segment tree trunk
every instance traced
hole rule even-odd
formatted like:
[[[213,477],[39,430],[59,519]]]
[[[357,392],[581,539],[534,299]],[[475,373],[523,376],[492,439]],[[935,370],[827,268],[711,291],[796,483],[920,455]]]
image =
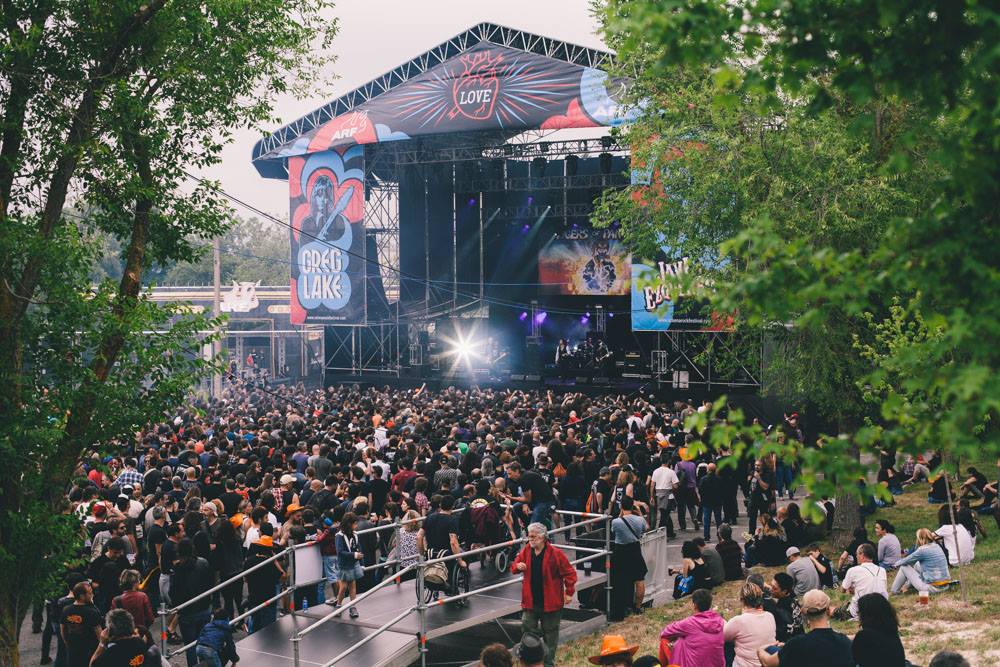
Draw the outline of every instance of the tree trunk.
[[[838,494],[835,500],[835,512],[832,533],[830,537],[832,543],[841,550],[853,540],[853,533],[855,529],[863,525],[860,516],[860,503],[858,498],[855,494],[850,492],[850,487],[845,488],[844,483],[853,484],[853,480],[846,480],[840,479],[838,483]],[[860,452],[856,444],[852,444],[849,449],[849,455],[857,461],[860,457]],[[853,428],[841,422],[839,426],[839,433],[853,434]]]
[[[24,619],[24,614],[12,600],[12,591],[8,591],[0,599],[0,650],[0,667],[19,667],[20,661],[18,635]]]

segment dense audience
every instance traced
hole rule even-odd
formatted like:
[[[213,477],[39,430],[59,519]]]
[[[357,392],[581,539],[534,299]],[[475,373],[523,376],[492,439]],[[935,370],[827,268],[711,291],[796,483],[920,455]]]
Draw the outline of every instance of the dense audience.
[[[259,632],[286,610],[324,603],[360,616],[352,602],[391,571],[378,564],[395,558],[403,568],[416,562],[420,552],[433,558],[520,536],[528,542],[513,564],[514,572],[549,571],[548,559],[561,551],[548,543],[546,532],[565,520],[555,509],[612,515],[612,618],[642,612],[647,572],[641,546],[644,533],[664,526],[669,540],[690,525],[702,534],[681,543],[681,562],[672,571],[675,598],[690,597],[692,616],[663,629],[663,651],[680,664],[788,665],[820,642],[839,656],[844,642],[827,626],[834,612],[860,621],[868,644],[859,649],[869,665],[876,637],[892,633],[894,616],[867,599],[888,596],[886,571],[897,570],[890,592],[937,592],[950,586],[949,564],[970,562],[982,529],[975,514],[995,511],[997,490],[976,469],[954,493],[981,500],[977,508],[943,506],[939,529],[919,529],[913,549],[904,552],[891,522],[875,521],[876,547],[863,527],[834,564],[813,543],[832,522],[836,506],[826,499],[816,504],[827,520],[814,525],[794,500],[795,467],[770,454],[719,464],[726,451],[693,455],[695,436],[684,429],[685,417],[708,408],[645,397],[484,389],[432,391],[342,387],[307,392],[301,388],[232,385],[218,401],[199,402],[100,450],[82,464],[68,496],[85,538],[86,567],[65,574],[68,594],[49,603],[46,631],[55,633],[59,665],[88,665],[98,651],[157,650],[150,631],[161,604],[172,610],[165,632],[174,646],[185,645],[187,663],[225,664],[234,660],[233,631]],[[525,637],[537,635],[544,665],[553,665],[560,610],[574,590],[567,577],[561,583],[558,606],[546,591],[542,607],[524,594]],[[274,556],[290,545],[313,540],[320,546],[325,582],[283,597],[277,591],[289,577],[287,562]],[[751,580],[741,589],[742,613],[726,622],[711,610],[711,589],[725,581],[743,580],[754,565],[786,567],[768,582]],[[935,500],[935,463],[919,457],[896,470],[896,455],[884,452],[878,480],[894,494],[925,478]],[[835,610],[814,593],[839,585],[853,596],[844,610]],[[806,445],[794,413],[774,427],[784,441]],[[496,646],[484,648],[482,664],[512,664]],[[579,592],[581,606],[603,606],[602,596]],[[246,575],[208,597],[200,594],[247,571]],[[447,562],[448,576],[468,564],[460,558]],[[743,548],[732,536],[738,524],[746,525]],[[367,529],[402,522],[401,529],[373,533]],[[596,658],[633,661],[619,652]],[[529,639],[523,653],[538,652]]]

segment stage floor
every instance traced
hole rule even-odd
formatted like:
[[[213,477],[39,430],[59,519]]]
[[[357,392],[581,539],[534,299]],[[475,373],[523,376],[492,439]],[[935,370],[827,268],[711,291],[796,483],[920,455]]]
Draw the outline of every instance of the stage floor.
[[[330,621],[319,630],[306,636],[299,642],[300,664],[309,666],[322,665],[365,637],[408,607],[416,604],[415,582],[407,581],[381,590],[359,604],[360,618],[352,620],[346,614]],[[509,580],[511,585],[469,597],[467,606],[459,607],[454,604],[433,604],[426,611],[427,637],[428,641],[520,611],[521,586],[512,575],[473,563],[471,567],[473,589]],[[291,615],[286,615],[266,628],[238,642],[237,649],[241,658],[240,667],[284,666],[293,664],[291,637],[296,630],[308,627],[331,611],[332,607],[322,605]],[[392,667],[409,665],[419,657],[417,639],[420,628],[419,616],[415,611],[338,664]],[[579,590],[602,584],[606,579],[602,573],[585,574],[581,570],[577,586]]]

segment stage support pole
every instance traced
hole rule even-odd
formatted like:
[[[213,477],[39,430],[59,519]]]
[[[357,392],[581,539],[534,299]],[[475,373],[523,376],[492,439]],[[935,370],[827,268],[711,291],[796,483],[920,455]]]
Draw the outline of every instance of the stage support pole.
[[[427,177],[427,166],[422,164],[421,169],[424,186],[424,214],[423,218],[424,226],[425,274],[424,272],[425,295],[425,319],[429,316],[430,304],[430,282],[431,278],[430,269],[429,242],[429,202],[428,204],[429,193]]]
[[[484,205],[483,192],[479,192],[479,284],[479,296],[480,307],[481,309],[484,301],[484,222],[483,218],[484,210]]]
[[[418,566],[416,574],[417,608],[419,620],[418,648],[420,655],[420,659],[421,667],[426,667],[427,648],[426,635],[427,628],[426,623],[426,609],[424,579],[424,574],[425,568],[423,564],[425,559],[424,553],[418,550]]]
[[[457,190],[457,181],[456,166],[453,162],[451,166],[452,176],[453,210],[452,215],[452,230],[453,234],[452,239],[453,244],[452,251],[452,267],[453,271],[452,278],[453,287],[452,294],[453,308],[458,306],[457,268],[458,264],[457,257],[457,213],[458,209]]]
[[[217,235],[213,240],[213,318],[218,318],[220,314],[221,290],[221,273],[220,240]],[[217,371],[213,374],[212,385],[212,397],[218,400],[222,397],[222,375]],[[217,326],[215,332],[216,336],[212,344],[213,360],[217,363],[221,354],[221,331]]]

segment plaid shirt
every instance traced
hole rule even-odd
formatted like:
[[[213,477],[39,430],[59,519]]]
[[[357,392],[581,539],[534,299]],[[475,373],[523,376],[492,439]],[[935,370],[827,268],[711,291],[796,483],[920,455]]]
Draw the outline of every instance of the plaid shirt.
[[[137,488],[142,488],[144,479],[143,475],[133,469],[127,468],[116,478],[116,483],[120,489],[121,488],[128,485]]]

